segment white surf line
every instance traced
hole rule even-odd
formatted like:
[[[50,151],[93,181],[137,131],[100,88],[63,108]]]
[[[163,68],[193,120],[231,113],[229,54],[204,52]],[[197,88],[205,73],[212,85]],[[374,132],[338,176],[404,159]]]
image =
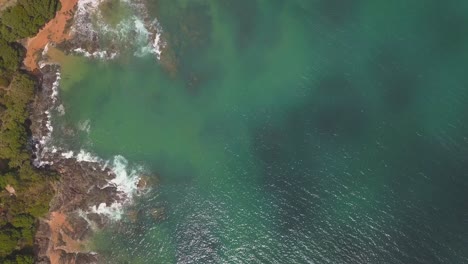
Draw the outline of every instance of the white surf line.
[[[112,220],[119,220],[122,216],[124,206],[132,202],[138,188],[137,186],[140,179],[140,175],[144,171],[143,167],[139,167],[131,168],[127,160],[122,156],[118,155],[114,157],[112,162],[106,161],[95,155],[83,149],[75,153],[71,150],[67,150],[52,144],[52,133],[54,129],[52,125],[52,112],[55,108],[58,101],[60,80],[60,71],[58,68],[56,74],[56,79],[52,85],[50,95],[48,96],[50,104],[44,114],[45,120],[45,125],[41,125],[40,132],[45,128],[46,134],[41,137],[36,144],[36,158],[32,163],[37,167],[43,167],[46,165],[53,165],[55,159],[59,158],[66,159],[74,159],[78,162],[94,163],[100,166],[102,171],[109,167],[109,173],[114,175],[113,179],[108,181],[108,185],[116,188],[121,201],[116,201],[109,206],[101,204],[89,207],[89,212],[98,213],[104,215]],[[89,134],[90,126],[90,122],[85,120],[81,125]],[[41,62],[41,70],[48,64],[42,63]]]

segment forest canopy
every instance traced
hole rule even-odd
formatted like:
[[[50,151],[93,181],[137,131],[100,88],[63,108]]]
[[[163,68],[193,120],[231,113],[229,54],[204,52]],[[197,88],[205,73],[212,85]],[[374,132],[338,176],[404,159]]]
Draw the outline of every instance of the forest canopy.
[[[55,0],[18,0],[16,5],[5,10],[0,17],[0,35],[2,39],[8,42],[13,42],[17,40],[31,36],[37,33],[44,25],[48,21],[52,19],[59,8],[59,1]]]
[[[28,144],[29,137],[28,132],[29,104],[33,98],[35,89],[38,85],[35,77],[20,69],[25,55],[25,49],[17,41],[34,35],[53,17],[60,6],[59,0],[17,0],[16,4],[6,9],[0,15],[0,263],[33,263],[33,242],[35,231],[36,219],[48,212],[48,205],[53,194],[51,184],[54,179],[53,175],[36,169],[31,163],[31,150]]]
[[[57,0],[18,0],[16,5],[8,8],[1,13],[0,18],[0,86],[7,86],[5,85],[11,78],[11,73],[19,68],[24,56],[24,49],[17,41],[21,39],[35,35],[47,22],[55,16],[55,14],[60,7],[60,2]]]

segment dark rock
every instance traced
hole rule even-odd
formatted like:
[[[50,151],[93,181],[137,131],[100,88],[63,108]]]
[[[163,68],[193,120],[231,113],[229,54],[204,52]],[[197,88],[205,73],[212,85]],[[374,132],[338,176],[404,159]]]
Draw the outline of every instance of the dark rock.
[[[157,207],[159,208],[154,208],[150,210],[150,214],[153,219],[153,220],[157,221],[161,221],[165,219],[165,211],[164,207]]]
[[[52,96],[54,92],[53,85],[57,78],[58,65],[51,64],[41,68],[42,76],[42,88],[38,90],[36,97],[31,109],[32,131],[37,159],[34,164],[45,166],[50,170],[60,173],[60,179],[54,186],[56,194],[50,204],[50,211],[46,219],[40,219],[38,228],[35,238],[36,263],[50,263],[51,253],[55,259],[59,258],[59,263],[98,263],[98,257],[95,253],[89,252],[82,246],[91,236],[94,228],[102,228],[111,221],[104,216],[89,212],[92,206],[97,206],[103,203],[109,205],[115,202],[123,202],[124,196],[118,192],[116,187],[108,184],[115,176],[109,168],[103,168],[103,164],[96,162],[78,161],[74,158],[64,158],[60,151],[52,151],[40,142],[50,134],[48,127],[48,113],[57,105],[57,99]],[[53,213],[58,213],[64,217],[64,223],[52,230],[49,222]]]

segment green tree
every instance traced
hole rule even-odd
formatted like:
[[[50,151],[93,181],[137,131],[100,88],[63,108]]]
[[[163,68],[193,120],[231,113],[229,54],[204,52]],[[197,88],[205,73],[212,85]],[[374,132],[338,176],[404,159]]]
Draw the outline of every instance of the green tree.
[[[7,230],[2,230],[0,233],[0,257],[3,257],[8,255],[14,251],[17,246],[19,235],[17,231],[13,229],[5,229]]]
[[[3,39],[0,38],[0,68],[4,70],[5,71],[14,71],[19,68],[20,64],[21,64],[21,60],[24,56],[24,49],[20,47],[19,46],[8,42]]]
[[[48,211],[48,205],[52,196],[49,175],[34,168],[30,161],[30,151],[27,147],[28,137],[27,133],[28,105],[32,100],[37,82],[32,76],[19,70],[25,54],[24,48],[15,41],[35,35],[44,24],[52,18],[60,7],[59,0],[17,0],[15,5],[8,8],[0,13],[0,159],[2,167],[0,174],[0,189],[4,190],[7,185],[11,185],[15,189],[16,195],[0,195],[0,204],[2,211],[0,218],[0,263],[33,263],[33,259],[28,250],[21,250],[27,247],[32,247],[33,241],[35,218],[42,216]]]
[[[30,256],[22,255],[17,255],[16,258],[16,263],[19,264],[32,264],[34,263],[34,259]]]
[[[12,225],[17,228],[28,228],[32,227],[35,221],[33,217],[29,215],[25,214],[19,214],[14,217],[11,222]]]
[[[38,32],[43,25],[54,16],[59,7],[59,0],[18,0],[16,5],[3,11],[0,21],[0,34],[5,41],[9,42],[13,42],[19,39],[31,36]]]

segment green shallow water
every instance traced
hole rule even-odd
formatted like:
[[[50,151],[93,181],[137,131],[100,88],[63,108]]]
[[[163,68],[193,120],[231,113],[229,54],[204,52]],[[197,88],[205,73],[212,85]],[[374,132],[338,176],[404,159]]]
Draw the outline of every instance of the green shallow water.
[[[372,1],[306,0],[276,1],[259,0],[215,1],[149,0],[149,13],[158,19],[167,34],[172,52],[177,61],[177,74],[170,75],[153,57],[126,57],[110,62],[87,62],[80,81],[71,82],[61,93],[66,110],[65,121],[74,125],[89,119],[91,125],[89,136],[67,143],[77,148],[83,147],[107,159],[118,154],[125,156],[131,164],[142,164],[159,183],[146,195],[137,197],[131,210],[141,210],[137,222],[124,219],[95,235],[95,249],[110,263],[468,263],[468,77],[466,73],[468,58],[468,4],[462,1]],[[154,220],[150,212],[157,208],[165,212],[165,220]]]

